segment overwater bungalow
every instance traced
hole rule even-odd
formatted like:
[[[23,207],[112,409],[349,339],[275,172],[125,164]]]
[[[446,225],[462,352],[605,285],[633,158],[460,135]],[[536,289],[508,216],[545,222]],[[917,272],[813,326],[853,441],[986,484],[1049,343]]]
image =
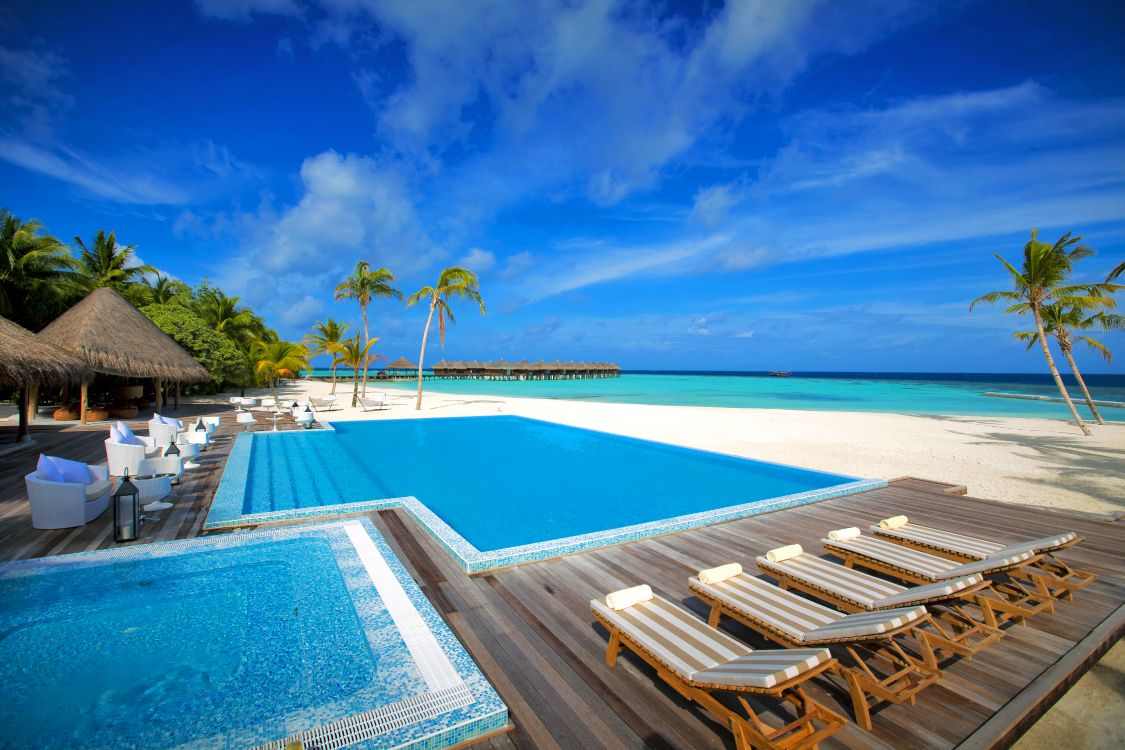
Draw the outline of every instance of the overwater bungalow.
[[[439,378],[501,380],[539,380],[582,379],[616,377],[621,373],[618,365],[607,363],[569,362],[564,363],[559,361],[548,363],[543,361],[531,362],[524,360],[513,362],[502,360],[484,362],[474,361],[467,362],[442,360],[432,366],[434,376]]]

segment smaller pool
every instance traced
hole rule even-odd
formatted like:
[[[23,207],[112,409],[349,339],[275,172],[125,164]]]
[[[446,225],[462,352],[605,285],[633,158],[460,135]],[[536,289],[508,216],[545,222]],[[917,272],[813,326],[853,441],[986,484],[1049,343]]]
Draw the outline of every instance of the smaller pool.
[[[240,433],[206,521],[208,529],[326,514],[402,506],[415,515],[469,573],[699,526],[880,486],[886,483],[808,470],[514,416],[413,419],[388,419],[334,424],[333,429],[313,432]]]
[[[5,687],[0,712],[4,746],[46,748],[98,747],[151,748],[189,745],[251,747],[302,737],[310,747],[335,730],[384,747],[404,747],[449,736],[449,745],[505,725],[507,710],[369,521],[364,519],[25,561],[0,566],[0,683]]]

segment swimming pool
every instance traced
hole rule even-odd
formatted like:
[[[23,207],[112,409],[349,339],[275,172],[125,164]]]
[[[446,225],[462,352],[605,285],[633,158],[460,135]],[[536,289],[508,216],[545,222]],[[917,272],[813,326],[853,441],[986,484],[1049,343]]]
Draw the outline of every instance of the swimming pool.
[[[368,747],[413,747],[433,741],[450,745],[506,725],[507,710],[367,518],[22,561],[0,566],[0,679],[6,697],[0,704],[1,745],[13,747],[282,747],[286,739],[302,738],[308,747],[342,747],[329,736],[369,742]]]
[[[388,420],[336,423],[331,430],[313,432],[243,433],[238,438],[207,520],[207,529],[334,513],[404,506],[471,572],[666,533],[880,486],[886,483],[795,468],[512,416]]]

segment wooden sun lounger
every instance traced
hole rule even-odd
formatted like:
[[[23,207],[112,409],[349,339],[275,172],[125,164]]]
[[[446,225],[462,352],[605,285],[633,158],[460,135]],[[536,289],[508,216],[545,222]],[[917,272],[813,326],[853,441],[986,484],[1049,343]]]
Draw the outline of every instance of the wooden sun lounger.
[[[821,539],[824,548],[843,559],[847,567],[859,565],[911,583],[928,584],[975,574],[990,576],[1004,575],[1035,560],[1037,556],[1029,552],[967,563],[960,563],[917,550],[894,544],[885,540],[862,536],[845,540]],[[1035,590],[1030,591],[1017,580],[1009,576],[1003,579],[992,579],[990,589],[999,596],[990,597],[989,604],[1001,619],[1013,619],[1019,621],[1043,611],[1053,612],[1054,599],[1041,576],[1030,577]]]
[[[887,527],[883,525],[888,519],[869,527],[875,535],[899,544],[962,562],[973,562],[988,558],[1028,552],[1042,557],[1029,564],[1046,576],[1048,587],[1056,598],[1071,599],[1073,592],[1097,580],[1098,576],[1094,573],[1072,569],[1053,554],[1071,547],[1086,539],[1073,532],[1065,532],[1042,538],[1009,544],[1005,544],[913,523],[904,517],[902,525]]]
[[[684,698],[701,707],[732,731],[737,749],[766,748],[772,750],[796,750],[814,747],[847,725],[847,718],[810,699],[800,686],[809,679],[835,667],[837,661],[823,648],[756,651],[730,636],[711,628],[678,606],[654,595],[647,586],[616,593],[641,592],[637,602],[617,610],[602,600],[591,600],[593,616],[610,632],[605,661],[612,668],[622,648],[627,648],[656,670],[658,676]],[[797,718],[777,728],[766,723],[747,701],[746,694],[763,695],[792,704]],[[742,712],[733,710],[713,693],[732,692]]]
[[[757,557],[756,562],[760,570],[777,580],[782,587],[796,589],[849,612],[869,612],[905,606],[925,605],[933,617],[932,622],[924,629],[930,644],[937,652],[969,658],[1005,636],[991,604],[993,598],[981,595],[990,587],[990,582],[979,574],[912,587],[904,586],[808,553],[803,553],[782,561],[773,561],[764,556]],[[979,619],[968,610],[971,605],[978,608],[981,614]]]
[[[921,606],[862,613],[844,614],[742,572],[740,566],[734,566],[739,572],[731,577],[706,583],[695,577],[688,579],[691,590],[711,608],[708,624],[717,628],[723,615],[740,622],[771,640],[789,648],[838,647],[850,657],[851,666],[838,661],[834,671],[844,684],[852,700],[856,721],[864,729],[871,730],[871,708],[880,703],[914,703],[916,694],[937,680],[940,674],[932,647],[919,627],[930,620],[930,614]],[[901,635],[911,636],[917,644],[921,659],[908,654],[894,638]]]

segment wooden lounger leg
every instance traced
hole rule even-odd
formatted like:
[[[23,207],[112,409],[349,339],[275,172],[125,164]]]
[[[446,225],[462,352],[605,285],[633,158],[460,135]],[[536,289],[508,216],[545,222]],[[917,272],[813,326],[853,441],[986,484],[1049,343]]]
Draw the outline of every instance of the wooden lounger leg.
[[[610,638],[607,647],[605,661],[608,667],[612,668],[616,665],[617,659],[622,647],[619,635],[616,631],[611,631]]]
[[[885,659],[891,666],[892,672],[884,677],[877,674],[854,646],[845,646],[844,650],[849,654],[856,666],[837,665],[836,674],[845,681],[852,700],[856,723],[868,731],[872,728],[870,713],[871,706],[880,702],[913,704],[917,693],[938,679],[941,671],[907,655],[894,640],[880,644],[870,644],[867,648],[875,657]]]

